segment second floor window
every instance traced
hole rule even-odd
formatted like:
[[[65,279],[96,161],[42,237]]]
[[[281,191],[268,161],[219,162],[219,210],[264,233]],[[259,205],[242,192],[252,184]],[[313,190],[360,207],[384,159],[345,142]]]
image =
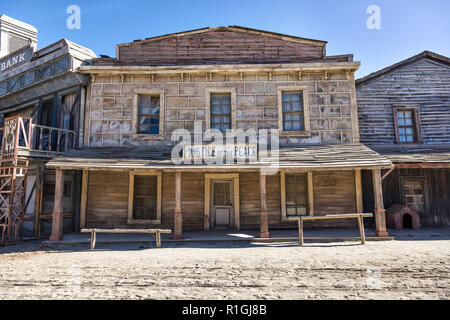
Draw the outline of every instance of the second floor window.
[[[304,122],[303,101],[303,97],[302,92],[282,92],[282,109],[283,131],[304,131]]]
[[[420,127],[418,121],[418,109],[416,108],[411,109],[395,108],[394,111],[394,117],[396,132],[397,143],[420,143]]]
[[[211,94],[210,99],[211,99],[210,103],[211,111],[210,109],[211,119],[211,129],[217,129],[225,133],[227,129],[231,129],[231,123],[232,119],[231,114],[231,94]]]
[[[139,96],[138,113],[138,127],[137,134],[159,134],[160,118],[160,96],[143,96]]]

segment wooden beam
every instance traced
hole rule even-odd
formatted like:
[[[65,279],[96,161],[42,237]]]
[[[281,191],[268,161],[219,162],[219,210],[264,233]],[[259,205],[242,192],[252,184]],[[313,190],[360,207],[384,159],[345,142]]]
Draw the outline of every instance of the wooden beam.
[[[40,237],[39,236],[39,230],[41,207],[41,197],[43,182],[43,164],[39,163],[38,162],[36,169],[36,177],[35,186],[36,184],[35,193],[35,205],[34,210],[33,231],[33,236],[36,238]]]
[[[234,185],[233,188],[234,194],[233,198],[234,212],[235,219],[234,224],[235,224],[235,228],[238,232],[240,229],[240,201],[239,176],[237,173],[237,178],[236,176],[233,180]]]
[[[55,188],[54,205],[52,223],[52,232],[50,240],[55,241],[59,241],[63,239],[63,205],[64,183],[64,171],[61,169],[56,169],[55,182]]]
[[[280,194],[281,210],[281,220],[284,221],[288,221],[287,215],[286,212],[286,198],[285,179],[285,173],[284,171],[280,171],[280,188],[281,196]]]
[[[261,170],[260,175],[260,237],[263,238],[269,238],[268,221],[267,201],[266,188],[266,176]]]
[[[313,172],[311,171],[307,173],[308,192],[308,200],[309,214],[310,216],[314,216],[314,197],[313,178]]]
[[[381,180],[383,181],[395,168],[395,166],[390,169],[382,176]]]
[[[174,234],[173,238],[176,239],[181,239],[182,237],[182,197],[181,192],[182,194],[181,183],[181,173],[182,172],[178,171],[175,174],[175,201],[174,222]]]
[[[372,172],[373,186],[374,200],[375,208],[374,208],[376,227],[376,236],[381,237],[387,237],[388,235],[386,228],[385,209],[384,210],[383,195],[382,186],[381,173],[381,169],[373,169]]]
[[[401,163],[395,164],[396,169],[397,168],[413,168],[432,169],[446,169],[450,168],[450,162],[443,162],[437,163],[439,162],[428,162],[426,163]]]
[[[354,170],[355,180],[355,192],[356,208],[358,213],[362,213],[363,211],[363,202],[362,185],[361,174],[361,170],[357,169],[358,170]]]
[[[80,206],[80,229],[81,229],[85,228],[86,224],[87,212],[87,202],[88,182],[88,178],[89,178],[88,174],[88,170],[83,170],[82,175],[81,195]]]
[[[204,200],[204,230],[209,230],[210,228],[210,214],[211,210],[210,206],[211,192],[211,179],[205,175],[205,181]]]

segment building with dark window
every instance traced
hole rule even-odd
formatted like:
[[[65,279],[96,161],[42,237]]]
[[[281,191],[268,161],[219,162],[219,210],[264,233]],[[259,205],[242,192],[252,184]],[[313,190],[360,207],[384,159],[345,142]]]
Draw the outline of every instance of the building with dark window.
[[[42,49],[36,50],[36,39],[37,29],[3,15],[0,19],[0,26],[2,41],[2,49],[8,50],[0,59],[0,109],[2,144],[0,196],[6,199],[1,207],[0,229],[2,233],[2,239],[13,239],[20,235],[35,236],[50,234],[52,219],[55,179],[54,170],[44,169],[44,163],[56,155],[60,155],[72,149],[83,146],[83,136],[85,100],[89,77],[77,72],[78,67],[89,62],[95,55],[92,51],[64,39]],[[75,221],[79,181],[77,173],[67,171],[64,180],[63,206],[66,218],[65,231],[75,230]],[[9,39],[9,44],[4,44],[3,39]]]
[[[362,143],[389,159],[395,164],[394,168],[383,173],[384,205],[388,208],[388,222],[390,227],[412,226],[411,215],[419,218],[420,224],[425,226],[450,224],[450,58],[426,51],[420,54],[362,78],[356,81],[360,135]],[[370,177],[363,175],[365,193],[365,209],[372,208],[373,200]],[[401,216],[405,219],[394,223]]]
[[[78,137],[81,148],[52,159],[45,167],[57,170],[55,203],[62,203],[62,175],[75,171],[82,174],[80,205],[80,228],[171,228],[176,238],[182,237],[183,230],[242,229],[257,229],[261,237],[269,237],[271,228],[295,228],[299,217],[363,213],[361,172],[372,171],[376,198],[374,205],[377,236],[387,236],[381,192],[381,170],[392,168],[392,162],[360,143],[354,74],[361,63],[353,61],[353,55],[326,56],[326,42],[235,26],[195,30],[155,37],[118,45],[116,58],[104,57],[78,69],[82,74],[91,78],[84,115],[84,126]],[[62,239],[60,212],[58,206],[54,212],[52,239]],[[344,219],[339,221],[315,222],[314,226],[357,226],[355,219]]]

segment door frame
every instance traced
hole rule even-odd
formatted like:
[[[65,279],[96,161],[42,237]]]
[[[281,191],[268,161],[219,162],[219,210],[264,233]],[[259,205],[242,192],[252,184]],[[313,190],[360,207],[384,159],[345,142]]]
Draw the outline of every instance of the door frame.
[[[229,209],[229,222],[227,228],[233,228],[235,223],[234,218],[234,196],[233,191],[234,187],[233,184],[234,184],[232,179],[223,180],[221,179],[211,179],[211,196],[210,227],[214,229],[214,228],[220,228],[214,225],[216,224],[216,208],[225,208]],[[215,193],[214,195],[214,190],[215,184],[226,184],[229,189],[230,187],[230,197],[231,205],[226,206],[222,205],[216,205],[214,199]],[[227,226],[223,225],[219,227],[222,229]]]
[[[240,231],[240,209],[239,186],[239,173],[228,173],[226,174],[205,174],[205,179],[204,202],[204,230],[210,230],[211,226],[211,216],[212,205],[211,196],[211,186],[212,188],[211,180],[232,180],[233,184],[232,189],[233,187],[233,203],[234,219],[232,219],[235,230]]]

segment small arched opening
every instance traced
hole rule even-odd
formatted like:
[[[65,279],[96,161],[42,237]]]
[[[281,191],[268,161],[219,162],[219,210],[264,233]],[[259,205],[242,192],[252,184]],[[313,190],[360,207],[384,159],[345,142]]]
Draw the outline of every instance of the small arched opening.
[[[406,229],[412,229],[413,227],[413,220],[411,215],[407,213],[403,215],[403,228]]]

